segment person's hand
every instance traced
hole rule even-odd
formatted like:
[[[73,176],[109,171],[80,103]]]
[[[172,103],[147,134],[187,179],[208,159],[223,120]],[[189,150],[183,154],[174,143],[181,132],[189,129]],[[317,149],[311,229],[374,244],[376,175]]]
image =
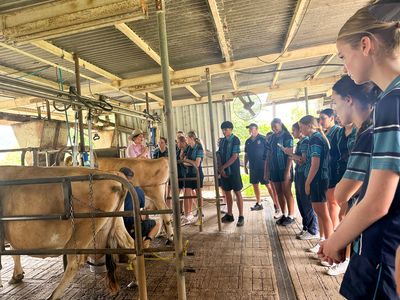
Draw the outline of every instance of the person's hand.
[[[307,180],[305,183],[305,192],[308,197],[310,194],[310,184]]]
[[[291,149],[287,148],[282,148],[282,151],[287,155],[292,155],[293,153]]]
[[[227,178],[228,177],[224,170],[222,170],[221,173],[220,173],[222,177]]]
[[[248,168],[245,166],[244,168],[245,174],[246,174],[250,173],[248,172]]]
[[[269,181],[270,177],[270,174],[268,173],[264,173],[264,179],[265,181]]]
[[[326,261],[330,264],[337,263],[335,264],[340,263],[344,261],[346,257],[345,256],[346,249],[339,249],[332,238],[328,238],[327,240],[320,242],[320,248],[318,253],[318,257],[322,260]]]

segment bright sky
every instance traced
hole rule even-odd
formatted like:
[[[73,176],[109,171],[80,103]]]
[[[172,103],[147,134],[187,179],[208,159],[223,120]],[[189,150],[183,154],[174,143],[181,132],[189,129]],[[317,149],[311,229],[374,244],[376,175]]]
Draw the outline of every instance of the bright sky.
[[[18,148],[18,144],[12,129],[10,126],[0,125],[0,149],[9,149]],[[0,160],[2,160],[7,154],[5,153],[0,153]]]

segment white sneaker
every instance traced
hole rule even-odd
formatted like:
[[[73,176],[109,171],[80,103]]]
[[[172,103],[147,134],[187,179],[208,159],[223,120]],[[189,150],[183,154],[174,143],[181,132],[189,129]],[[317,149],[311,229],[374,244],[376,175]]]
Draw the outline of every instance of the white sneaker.
[[[327,274],[331,276],[337,276],[345,273],[347,269],[349,263],[349,259],[347,259],[343,262],[338,264],[335,264],[328,269]]]
[[[188,224],[192,224],[196,222],[196,218],[192,215],[188,215],[190,216],[187,216]]]
[[[184,216],[182,216],[181,219],[181,226],[184,226],[189,224],[188,219]]]
[[[307,250],[307,252],[311,252],[312,253],[317,254],[320,248],[320,246],[318,242],[316,245],[311,248]]]
[[[319,234],[314,235],[310,233],[307,231],[306,231],[301,235],[299,237],[300,240],[305,240],[320,239],[320,238]]]
[[[325,267],[329,267],[330,268],[335,266],[335,264],[331,265],[331,263],[330,265],[328,261],[320,260],[320,264]]]
[[[281,210],[280,209],[276,209],[273,217],[275,218],[273,219],[278,219],[282,217],[282,215],[283,215]]]

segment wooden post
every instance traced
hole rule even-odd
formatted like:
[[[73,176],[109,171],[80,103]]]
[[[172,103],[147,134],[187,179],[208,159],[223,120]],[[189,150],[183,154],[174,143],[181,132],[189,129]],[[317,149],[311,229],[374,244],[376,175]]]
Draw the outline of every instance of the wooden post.
[[[80,144],[81,161],[81,166],[85,165],[84,164],[84,160],[83,153],[85,152],[84,133],[83,116],[81,108],[80,110],[79,108],[78,113],[79,131],[80,141],[79,146]],[[80,73],[79,58],[74,52],[73,59],[74,57],[75,66],[76,86],[76,90],[78,95],[80,96],[81,94]]]

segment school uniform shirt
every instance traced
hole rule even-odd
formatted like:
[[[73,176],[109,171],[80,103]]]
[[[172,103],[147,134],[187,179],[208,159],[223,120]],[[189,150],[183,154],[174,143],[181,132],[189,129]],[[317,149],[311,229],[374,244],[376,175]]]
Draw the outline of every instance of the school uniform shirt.
[[[233,155],[234,154],[239,154],[240,152],[240,141],[238,137],[237,137],[233,134],[228,138],[224,137],[219,140],[219,146],[218,153],[220,157],[221,161],[221,165],[224,165]],[[234,175],[240,175],[240,163],[239,156],[229,167],[224,170],[227,176]]]
[[[269,162],[270,171],[275,173],[276,172],[280,173],[284,171],[287,165],[289,156],[284,153],[278,146],[278,143],[282,145],[286,148],[293,148],[293,138],[289,133],[285,131],[281,131],[281,132],[277,134],[275,133],[271,136],[270,141],[271,158]]]
[[[245,145],[245,150],[244,150],[247,155],[249,163],[249,167],[251,171],[252,170],[264,169],[266,159],[269,146],[269,144],[264,136],[260,134],[258,134],[253,140],[251,137],[246,140]]]
[[[357,132],[357,128],[353,127],[351,132],[347,137],[345,134],[345,128],[343,127],[339,129],[338,136],[338,140],[337,144],[338,148],[338,156],[339,158],[337,164],[337,181],[341,181],[340,180],[343,176],[346,170],[351,151],[353,149],[356,138]]]
[[[138,197],[140,208],[144,208],[145,204],[145,195],[143,190],[139,187],[134,186],[135,190]],[[128,192],[124,201],[124,211],[133,211],[133,200],[130,193]],[[126,228],[133,228],[134,224],[134,218],[132,217],[123,217],[124,223]]]
[[[309,174],[311,166],[312,158],[316,157],[320,158],[320,165],[318,171],[313,179],[313,183],[316,180],[320,181],[321,180],[329,180],[329,147],[327,142],[324,138],[321,133],[317,131],[312,134],[309,138],[309,144],[307,152],[307,157],[305,169],[305,177],[307,178]]]
[[[307,155],[307,153],[309,145],[309,137],[306,136],[299,140],[296,146],[295,152],[294,154],[301,157],[304,155]],[[306,163],[305,162],[302,164],[296,163],[295,170],[295,171],[297,174],[302,173],[304,173],[306,167]]]
[[[370,168],[370,171],[375,170],[387,170],[392,171],[398,174],[400,173],[400,75],[391,84],[386,91],[382,93],[374,111],[373,146]],[[373,262],[380,261],[392,267],[395,265],[395,256],[396,250],[400,245],[400,189],[398,184],[393,201],[389,209],[388,214],[367,228],[361,235],[359,254],[365,256]],[[364,197],[368,184],[362,186],[360,198]],[[367,174],[366,181],[369,181],[370,172]]]
[[[344,178],[352,180],[364,182],[367,176],[369,169],[371,159],[373,138],[373,127],[372,125],[359,134],[358,138],[357,138],[352,151],[348,160],[347,167],[343,177]]]
[[[204,156],[204,151],[202,145],[199,143],[195,143],[194,147],[193,148],[189,145],[186,147],[185,152],[185,157],[190,160],[196,161],[197,158],[201,158],[200,164],[198,168],[201,177],[202,173],[202,163]],[[187,171],[188,177],[192,177],[191,176],[195,177],[196,173],[192,166],[190,166]]]
[[[335,125],[326,133],[327,140],[328,139],[330,144],[329,157],[329,167],[330,177],[329,175],[330,183],[330,187],[334,187],[337,183],[339,181],[337,177],[338,162],[339,158],[338,141],[338,134],[340,130],[341,126]]]
[[[165,148],[167,149],[163,152],[161,152],[160,148],[156,148],[153,154],[153,159],[157,159],[163,157],[168,157],[168,148]]]

